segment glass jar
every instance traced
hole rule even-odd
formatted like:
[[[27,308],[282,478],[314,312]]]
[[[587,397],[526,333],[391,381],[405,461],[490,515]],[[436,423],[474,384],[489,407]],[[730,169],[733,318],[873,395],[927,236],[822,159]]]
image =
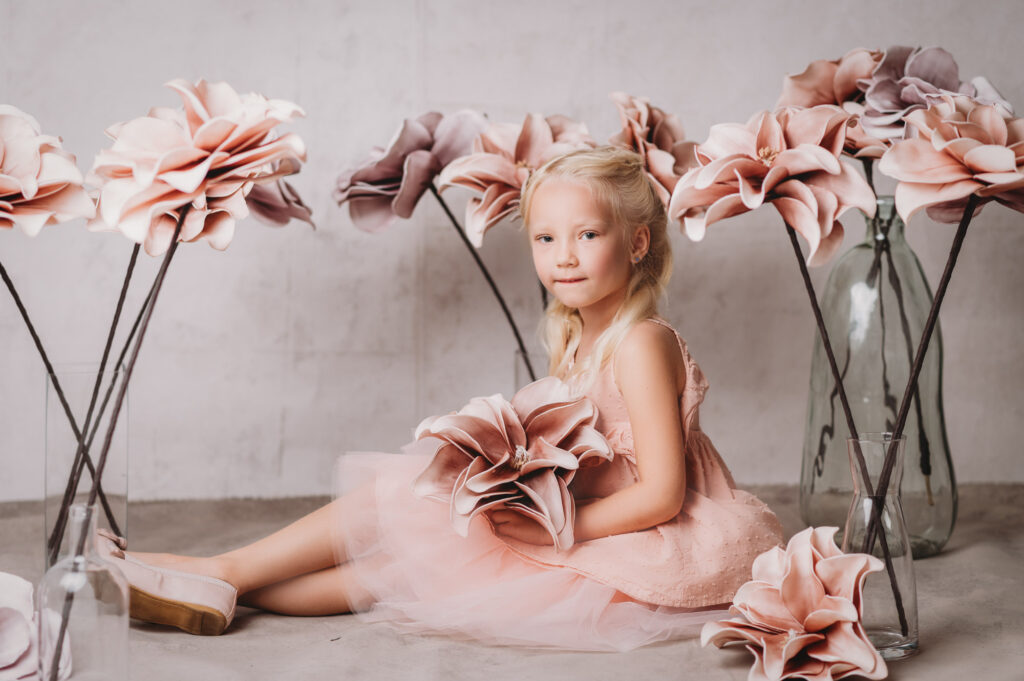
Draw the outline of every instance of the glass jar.
[[[896,440],[894,450],[895,462],[886,494],[878,494],[878,481],[887,452],[894,447],[891,433],[862,433],[860,440],[848,439],[848,461],[855,491],[847,513],[842,550],[846,553],[867,552],[886,563],[886,553],[891,560],[891,568],[867,575],[861,597],[861,622],[868,638],[885,660],[899,659],[915,654],[918,649],[918,625],[915,580],[912,551],[901,506],[900,482],[903,471],[903,459],[907,438],[903,436]],[[858,444],[863,455],[874,494],[868,494],[864,488],[862,475],[856,454]]]
[[[96,506],[75,504],[70,507],[69,524],[70,553],[47,570],[39,585],[36,602],[39,642],[39,671],[41,681],[55,679],[121,681],[127,679],[127,659],[129,616],[129,585],[116,565],[100,558],[95,551]],[[52,663],[55,659],[61,660],[55,674]]]
[[[919,341],[933,298],[919,261],[904,238],[904,224],[896,212],[892,196],[879,196],[876,217],[868,220],[865,240],[843,255],[832,268],[820,304],[857,430],[892,430]],[[915,558],[937,554],[951,536],[957,512],[957,492],[944,421],[942,398],[942,335],[936,326],[910,407],[905,429],[907,462],[902,489],[902,502]],[[800,487],[800,504],[802,520],[811,526],[842,525],[853,489],[847,461],[846,439],[850,436],[821,339],[815,334]]]

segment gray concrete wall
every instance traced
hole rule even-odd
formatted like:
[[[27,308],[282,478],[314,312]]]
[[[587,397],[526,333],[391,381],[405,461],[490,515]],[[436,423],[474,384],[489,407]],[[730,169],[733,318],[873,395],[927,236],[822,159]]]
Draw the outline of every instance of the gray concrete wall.
[[[712,123],[745,120],[756,110],[774,105],[784,74],[800,72],[811,59],[838,57],[853,46],[943,45],[957,57],[964,77],[984,74],[1020,109],[1024,103],[1015,28],[1024,22],[1024,5],[1013,0],[970,4],[954,1],[829,3],[815,2],[468,2],[202,2],[0,3],[0,100],[36,115],[46,132],[60,135],[85,170],[105,143],[104,127],[179,100],[161,84],[175,77],[226,80],[238,89],[298,101],[309,116],[292,127],[308,142],[309,162],[295,182],[321,225],[315,233],[301,224],[278,230],[247,219],[224,254],[194,243],[178,251],[136,370],[130,405],[132,498],[298,495],[328,492],[333,457],[349,449],[397,450],[422,416],[459,407],[470,396],[512,389],[512,341],[490,293],[436,206],[425,200],[412,219],[376,236],[360,233],[329,196],[337,173],[389,138],[402,118],[430,109],[479,108],[496,120],[520,121],[527,111],[565,114],[586,122],[595,138],[607,139],[619,126],[607,93],[617,89],[644,96],[680,117],[691,139],[704,140]],[[814,323],[778,216],[769,208],[714,227],[702,244],[692,244],[675,230],[676,270],[665,315],[678,326],[712,382],[702,421],[742,483],[797,482]],[[1024,245],[1024,216],[993,204],[975,221],[944,307],[947,421],[959,478],[969,481],[1024,481],[1016,428],[1024,415],[1022,272],[1016,261]],[[55,362],[96,361],[131,246],[117,234],[91,234],[73,223],[47,229],[33,241],[19,232],[0,233],[0,256],[18,285]],[[0,298],[0,500],[38,498],[42,489],[44,374],[28,336],[5,293]],[[533,330],[541,313],[525,243],[514,225],[504,224],[489,233],[482,251],[524,328]],[[937,281],[954,229],[919,216],[907,230],[932,282]],[[846,247],[862,235],[862,221],[850,214]],[[158,263],[146,257],[139,282],[151,277]],[[460,212],[466,195],[452,189],[449,196]],[[142,301],[141,284],[129,296],[130,309]]]

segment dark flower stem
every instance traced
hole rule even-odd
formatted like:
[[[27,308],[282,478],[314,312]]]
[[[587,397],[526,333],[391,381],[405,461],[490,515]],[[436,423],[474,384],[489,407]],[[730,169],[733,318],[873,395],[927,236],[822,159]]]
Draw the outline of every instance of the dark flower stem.
[[[99,490],[99,484],[116,428],[119,414],[126,394],[128,385],[154,308],[168,268],[178,245],[178,239],[184,220],[191,204],[187,204],[179,210],[177,225],[169,248],[163,259],[154,284],[153,293],[145,312],[129,359],[125,369],[125,376],[120,385],[98,458],[96,474],[86,504],[87,510],[95,503]],[[59,670],[59,663],[68,625],[73,599],[73,593],[69,591],[65,598],[62,611],[61,624],[51,663],[49,681],[57,681]],[[84,555],[85,543],[92,540],[86,532],[82,532],[74,553],[76,557]],[[79,566],[76,560],[75,569]]]
[[[891,444],[888,450],[879,479],[878,488],[879,494],[884,495],[887,491],[895,464],[896,446],[905,426],[910,406],[911,398],[916,389],[918,379],[931,336],[938,319],[938,314],[960,251],[979,198],[973,193],[968,200],[954,238],[942,277],[940,281],[924,328],[898,414]],[[864,543],[864,552],[869,553],[874,546],[875,532],[879,525],[869,526]]]
[[[514,335],[519,349],[523,357],[531,381],[536,380],[536,375],[520,333],[515,323],[512,315],[505,301],[487,268],[450,209],[439,193],[432,181],[428,188],[440,204],[453,227],[470,253],[494,294],[505,316]]]
[[[84,422],[84,427],[78,440],[77,449],[59,511],[48,542],[51,564],[55,561],[66,525],[69,508],[78,488],[85,457],[89,456],[86,440],[107,362],[130,282],[136,263],[140,247],[137,243],[133,248],[106,341]],[[119,528],[111,528],[115,533],[120,534]]]
[[[786,224],[786,229],[795,253],[799,268],[829,362],[854,446],[854,451],[866,495],[872,499],[873,515],[880,519],[880,513],[884,498],[878,496],[873,492],[867,467],[859,442],[859,438],[834,354],[828,333],[796,234],[792,227]],[[882,550],[887,573],[889,578],[902,631],[904,635],[909,631],[901,596],[887,541],[883,532],[881,536]]]
[[[48,375],[64,411],[76,440],[81,440],[82,435],[53,367],[24,305],[8,273],[0,262],[0,275],[7,287],[24,321],[37,350],[43,362]],[[99,494],[100,502],[103,507],[112,528],[117,526],[113,513],[105,494],[100,487]],[[86,459],[91,474],[96,475],[91,460]]]

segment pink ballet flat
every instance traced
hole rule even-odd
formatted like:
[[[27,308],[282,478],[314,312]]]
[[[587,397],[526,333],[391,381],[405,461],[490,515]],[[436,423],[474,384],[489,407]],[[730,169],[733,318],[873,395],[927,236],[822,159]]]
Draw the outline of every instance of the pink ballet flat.
[[[141,620],[175,627],[192,634],[205,635],[219,635],[229,626],[235,613],[237,594],[236,588],[225,581],[212,577],[152,566],[124,553],[126,541],[105,529],[97,529],[95,538],[97,551],[104,558],[114,563],[120,568],[130,585],[130,616]]]

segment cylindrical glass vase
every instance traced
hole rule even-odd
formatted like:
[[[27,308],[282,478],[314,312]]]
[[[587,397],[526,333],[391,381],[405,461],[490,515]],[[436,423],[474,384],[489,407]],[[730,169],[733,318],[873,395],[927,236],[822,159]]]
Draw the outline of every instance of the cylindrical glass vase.
[[[900,487],[906,438],[901,436],[895,443],[895,462],[886,494],[879,494],[878,483],[885,459],[893,444],[891,433],[863,433],[859,440],[848,439],[848,459],[855,490],[847,515],[842,548],[845,553],[866,552],[886,562],[888,556],[892,567],[867,575],[862,593],[862,625],[869,639],[885,660],[899,659],[916,653],[918,649],[918,625],[916,591],[912,552],[901,505]],[[873,493],[869,493],[865,488],[856,449],[860,447]]]
[[[98,377],[99,364],[70,364],[55,367],[56,383],[47,375],[46,382],[44,545],[45,567],[50,567],[69,553],[68,510],[73,503],[85,503],[91,489],[100,453],[109,425],[118,386],[124,375],[123,366],[114,368],[110,362],[102,375]],[[96,501],[98,526],[110,529],[116,534],[126,537],[128,478],[128,401],[127,396],[121,408],[102,474],[100,494]],[[76,431],[85,433],[84,447],[80,447]],[[88,414],[90,423],[84,423]]]
[[[94,541],[98,508],[76,503],[70,507],[68,535],[72,553],[48,569],[38,587],[36,606],[39,645],[38,652],[40,680],[47,681],[53,679],[120,681],[127,679],[127,660],[129,617],[129,585],[116,565],[100,558],[95,552]],[[54,673],[54,660],[60,660]],[[76,555],[78,546],[83,551]]]
[[[892,430],[933,297],[918,259],[904,239],[904,225],[895,210],[892,197],[879,197],[876,217],[867,221],[867,239],[843,255],[834,266],[822,294],[820,304],[857,430]],[[914,554],[918,558],[938,553],[951,535],[957,512],[957,491],[944,420],[942,397],[942,336],[936,325],[909,410],[904,432],[907,437],[906,468],[903,483],[903,506]],[[816,333],[813,354],[800,487],[800,505],[803,522],[813,526],[842,525],[853,489],[847,461],[846,440],[850,435],[823,344]]]

